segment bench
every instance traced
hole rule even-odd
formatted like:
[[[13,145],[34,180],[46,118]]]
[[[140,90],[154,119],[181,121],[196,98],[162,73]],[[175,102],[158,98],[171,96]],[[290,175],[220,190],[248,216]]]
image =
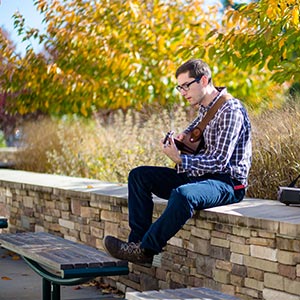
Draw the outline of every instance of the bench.
[[[125,275],[129,273],[128,263],[111,257],[105,253],[94,248],[67,240],[51,234],[42,232],[35,233],[31,232],[26,233],[6,234],[0,234],[0,246],[4,248],[19,254],[34,271],[42,277],[42,300],[60,300],[60,285],[70,286],[80,284],[88,281],[96,277],[105,276]]]
[[[126,292],[126,300],[157,300],[161,299],[180,300],[189,300],[193,299],[198,300],[238,300],[239,298],[229,295],[207,288],[200,287],[198,288],[187,288],[171,289],[159,290],[140,292]]]
[[[0,229],[3,228],[7,228],[8,227],[8,223],[7,218],[6,218],[2,216],[0,216]]]

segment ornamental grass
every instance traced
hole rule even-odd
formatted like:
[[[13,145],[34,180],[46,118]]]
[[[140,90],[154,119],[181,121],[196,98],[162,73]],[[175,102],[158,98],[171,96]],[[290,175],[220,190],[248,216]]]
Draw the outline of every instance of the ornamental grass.
[[[69,118],[55,119],[45,118],[33,123],[24,124],[22,146],[17,161],[17,168],[30,171],[96,179],[107,182],[126,183],[128,174],[131,169],[140,165],[175,166],[160,150],[159,142],[168,130],[173,129],[177,133],[184,129],[193,116],[183,108],[179,106],[170,110],[164,109],[141,112],[130,111],[126,113],[119,111],[107,116],[98,116],[88,120],[76,118]],[[295,106],[266,112],[258,116],[249,112],[253,130],[253,161],[249,179],[249,185],[246,197],[266,199],[277,199],[278,186],[287,186],[300,172],[300,141],[299,137],[300,127],[300,107]]]

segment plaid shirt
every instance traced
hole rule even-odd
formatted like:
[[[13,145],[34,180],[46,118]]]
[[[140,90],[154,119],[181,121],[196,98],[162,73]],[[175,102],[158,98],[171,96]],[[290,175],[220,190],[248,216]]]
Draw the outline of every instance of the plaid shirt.
[[[212,174],[216,173],[229,174],[231,178],[237,180],[246,186],[252,158],[251,133],[251,125],[246,110],[238,99],[233,98],[226,101],[217,112],[205,129],[203,133],[205,144],[204,148],[196,155],[191,155],[181,154],[182,163],[176,166],[178,173],[187,172],[189,176],[201,176],[205,174]],[[218,99],[222,95],[227,92],[224,87],[218,97],[207,107],[200,106],[198,117],[186,128],[185,132],[192,130],[203,118],[208,110]]]

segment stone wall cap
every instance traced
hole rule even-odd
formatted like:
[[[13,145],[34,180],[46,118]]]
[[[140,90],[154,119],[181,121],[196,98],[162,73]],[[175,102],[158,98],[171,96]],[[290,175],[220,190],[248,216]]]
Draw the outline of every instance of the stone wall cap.
[[[25,171],[6,169],[0,169],[0,181],[7,182],[24,184],[45,187],[50,187],[54,189],[59,189],[80,192],[87,193],[102,194],[117,197],[127,197],[127,184],[110,183],[93,179],[73,177],[60,175],[40,173]]]

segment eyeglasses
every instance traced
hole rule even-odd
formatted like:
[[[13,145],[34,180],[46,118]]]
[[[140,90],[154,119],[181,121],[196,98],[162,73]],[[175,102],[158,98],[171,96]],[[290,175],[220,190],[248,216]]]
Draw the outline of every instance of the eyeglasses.
[[[188,83],[186,83],[182,85],[177,85],[176,88],[180,93],[182,90],[184,91],[188,91],[190,89],[190,85],[196,82],[199,82],[202,76],[200,77],[195,78],[193,81],[192,81]]]

